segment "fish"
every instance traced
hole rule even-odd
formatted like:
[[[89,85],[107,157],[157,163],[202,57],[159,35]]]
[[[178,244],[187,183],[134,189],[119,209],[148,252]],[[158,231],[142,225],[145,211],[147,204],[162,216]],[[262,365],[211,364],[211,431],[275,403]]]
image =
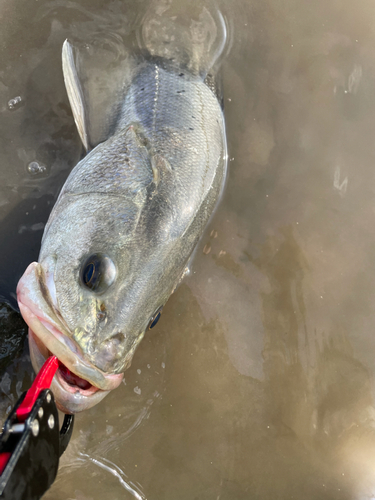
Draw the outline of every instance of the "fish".
[[[20,311],[29,328],[29,342],[31,362],[36,373],[51,354],[58,357],[59,367],[51,386],[58,407],[62,412],[74,414],[94,406],[122,382],[125,370],[130,366],[135,351],[148,329],[153,328],[160,318],[162,309],[182,279],[195,248],[202,235],[222,193],[227,171],[227,149],[224,114],[220,94],[208,74],[194,73],[170,60],[143,54],[129,56],[122,70],[122,81],[113,103],[107,103],[104,115],[98,117],[94,105],[87,109],[88,100],[72,44],[66,39],[62,49],[63,76],[75,123],[87,154],[72,170],[61,190],[44,230],[38,262],[30,263],[17,285],[17,297]]]

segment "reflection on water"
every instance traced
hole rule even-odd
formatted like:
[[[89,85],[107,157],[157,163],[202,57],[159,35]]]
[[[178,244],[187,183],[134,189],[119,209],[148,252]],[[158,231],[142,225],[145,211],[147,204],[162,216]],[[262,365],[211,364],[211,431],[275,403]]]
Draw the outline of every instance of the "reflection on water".
[[[93,458],[88,455],[81,454],[81,458],[82,457],[93,463],[102,469],[107,471],[114,476],[128,493],[138,500],[141,500],[145,498],[141,491],[138,491],[134,488],[139,488],[126,481],[128,479],[122,470],[114,464],[108,460],[104,459],[101,461]]]
[[[374,398],[375,308],[375,240],[374,235],[375,201],[375,58],[374,5],[367,0],[323,2],[237,0],[221,7],[229,33],[230,52],[223,64],[224,96],[230,157],[230,171],[224,197],[198,248],[190,275],[171,298],[156,329],[145,337],[121,386],[97,406],[77,417],[74,437],[61,462],[59,478],[45,498],[85,500],[111,498],[247,500],[252,498],[363,499],[375,497],[375,413]],[[0,190],[0,296],[14,305],[15,284],[28,263],[36,258],[45,221],[66,176],[82,153],[64,90],[60,64],[61,45],[66,36],[88,45],[89,56],[104,48],[116,54],[125,39],[127,48],[137,46],[140,34],[153,47],[159,27],[165,43],[178,35],[182,41],[191,27],[210,26],[202,39],[209,45],[220,20],[212,12],[212,3],[165,1],[144,2],[91,0],[77,2],[41,1],[32,3],[15,0],[2,3],[0,12],[13,22],[6,23],[0,39],[0,167],[3,180]],[[9,366],[0,379],[0,407],[3,419],[20,392],[30,384],[27,350]],[[179,19],[181,30],[175,30],[173,19]],[[187,10],[194,21],[184,23]]]

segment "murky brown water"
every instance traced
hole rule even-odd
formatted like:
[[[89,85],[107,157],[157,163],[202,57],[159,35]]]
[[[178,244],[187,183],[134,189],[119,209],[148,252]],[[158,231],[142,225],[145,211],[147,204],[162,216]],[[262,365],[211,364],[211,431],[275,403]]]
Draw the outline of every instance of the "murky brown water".
[[[96,407],[78,416],[73,440],[61,462],[59,477],[45,498],[75,500],[141,498],[150,500],[369,499],[375,497],[375,417],[374,394],[375,368],[375,114],[375,5],[367,0],[339,0],[307,2],[291,0],[234,1],[223,7],[230,29],[231,50],[223,66],[230,169],[224,198],[198,248],[191,274],[170,300],[158,326],[142,343],[121,386]],[[62,182],[82,153],[65,94],[60,66],[61,43],[68,36],[82,40],[105,30],[127,36],[150,8],[147,2],[94,1],[68,2],[12,0],[1,3],[0,70],[0,239],[0,295],[14,305],[15,284],[28,263],[36,258],[44,224]],[[20,392],[30,384],[27,351],[13,362],[0,380],[0,406],[3,419]],[[46,168],[34,174],[26,169],[32,161]],[[154,2],[153,9],[166,9],[169,1]],[[7,102],[19,96],[23,99],[10,110]]]

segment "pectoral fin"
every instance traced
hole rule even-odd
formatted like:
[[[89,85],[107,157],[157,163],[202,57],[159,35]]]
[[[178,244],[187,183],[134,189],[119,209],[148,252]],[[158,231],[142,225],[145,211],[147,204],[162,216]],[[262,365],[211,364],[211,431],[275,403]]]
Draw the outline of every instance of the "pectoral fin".
[[[104,47],[98,46],[92,51],[73,46],[66,40],[63,45],[62,54],[62,64],[66,88],[76,125],[82,141],[87,151],[92,149],[115,134],[121,113],[121,108],[124,96],[130,84],[135,64],[135,59],[123,50],[120,55]]]
[[[75,63],[73,49],[68,40],[65,40],[62,50],[62,65],[65,85],[76,125],[81,139],[87,152],[90,148],[88,133],[87,111],[85,105],[84,96]]]

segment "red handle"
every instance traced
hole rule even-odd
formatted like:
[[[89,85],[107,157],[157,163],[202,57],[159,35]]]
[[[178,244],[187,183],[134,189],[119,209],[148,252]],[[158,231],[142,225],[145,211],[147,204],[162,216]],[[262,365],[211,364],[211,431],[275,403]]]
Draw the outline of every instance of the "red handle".
[[[1,475],[7,464],[10,458],[11,454],[10,452],[2,452],[4,453],[0,453],[0,475]]]
[[[23,401],[16,411],[16,414],[19,421],[21,423],[25,421],[29,415],[36,400],[42,390],[50,388],[51,383],[54,376],[58,368],[58,359],[54,356],[50,356],[46,361],[37,375],[31,387],[28,391]]]

